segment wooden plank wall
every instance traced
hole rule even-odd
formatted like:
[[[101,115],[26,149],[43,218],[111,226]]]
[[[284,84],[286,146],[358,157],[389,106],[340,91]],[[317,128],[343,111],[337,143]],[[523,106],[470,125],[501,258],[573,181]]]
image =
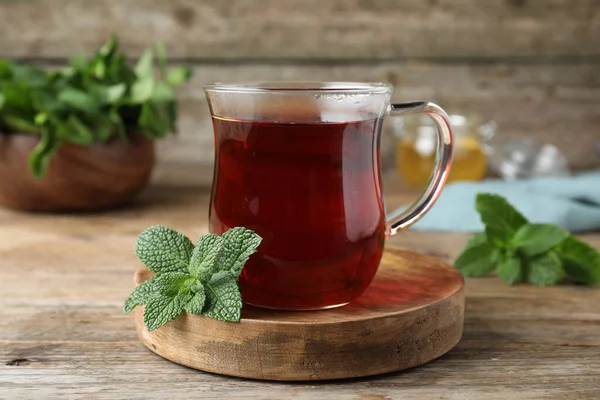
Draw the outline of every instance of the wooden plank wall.
[[[378,81],[392,82],[396,87],[394,101],[422,99],[435,101],[450,112],[476,112],[499,123],[498,137],[529,136],[558,145],[575,169],[600,166],[597,144],[600,140],[600,0],[194,0],[0,0],[0,56],[32,61],[60,63],[73,52],[88,52],[101,45],[112,32],[118,33],[125,49],[134,57],[145,47],[159,40],[165,43],[173,63],[193,65],[195,74],[192,83],[180,92],[181,105],[180,134],[161,144],[159,157],[163,160],[211,163],[213,157],[212,132],[202,85],[215,81],[279,79],[304,79]],[[388,161],[394,150],[389,135],[383,147]]]

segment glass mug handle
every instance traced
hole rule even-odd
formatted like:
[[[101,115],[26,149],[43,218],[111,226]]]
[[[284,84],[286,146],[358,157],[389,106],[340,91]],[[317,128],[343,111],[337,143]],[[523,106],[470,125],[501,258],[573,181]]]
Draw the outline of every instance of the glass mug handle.
[[[415,223],[427,213],[431,208],[440,195],[445,184],[450,170],[453,152],[453,135],[449,118],[445,111],[437,105],[430,102],[421,101],[417,102],[391,104],[389,116],[402,116],[412,114],[425,114],[432,118],[436,126],[437,132],[437,136],[436,157],[432,176],[426,188],[419,198],[404,211],[398,215],[389,216],[387,221],[389,229],[387,236],[392,236]]]

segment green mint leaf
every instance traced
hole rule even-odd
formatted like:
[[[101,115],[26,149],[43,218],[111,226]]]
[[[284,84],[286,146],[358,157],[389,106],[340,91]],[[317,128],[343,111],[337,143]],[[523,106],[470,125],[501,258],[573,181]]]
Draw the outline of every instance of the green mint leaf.
[[[232,272],[236,278],[240,274],[243,267],[253,253],[255,253],[262,240],[260,236],[251,230],[241,227],[236,227],[230,229],[223,233],[222,237],[225,239],[225,251],[224,258],[221,269]]]
[[[528,274],[527,278],[530,283],[539,286],[546,286],[555,285],[565,278],[566,275],[564,271],[559,257],[553,252],[550,252],[545,254],[541,254],[528,260]]]
[[[193,295],[190,293],[181,293],[173,297],[171,297],[156,295],[149,299],[145,307],[143,316],[144,322],[148,330],[152,331],[173,320],[183,312],[186,304],[192,299]]]
[[[13,115],[4,115],[0,116],[0,120],[11,129],[15,132],[32,133],[40,132],[40,128],[30,121],[26,119],[19,116]]]
[[[464,276],[469,277],[481,276],[489,273],[494,270],[495,264],[493,258],[494,249],[486,242],[482,243],[472,243],[470,247],[467,247],[459,257],[455,261],[454,265]]]
[[[116,128],[109,117],[103,114],[97,114],[87,118],[87,126],[93,129],[94,142],[99,143],[104,143],[114,135]]]
[[[166,80],[171,86],[178,86],[184,83],[189,80],[192,74],[191,70],[189,68],[181,67],[176,67],[169,70],[167,75]]]
[[[105,78],[107,71],[106,64],[102,61],[104,60],[97,60],[94,65],[93,67],[93,71],[94,75],[96,78],[101,80]]]
[[[575,281],[590,285],[600,285],[600,252],[588,244],[580,240],[574,236],[570,236],[559,244],[556,249],[557,254],[562,262],[565,271],[569,277]]]
[[[139,104],[144,103],[151,99],[154,91],[155,81],[150,77],[138,80],[132,85],[131,90],[131,99],[133,103]]]
[[[44,125],[48,120],[48,113],[44,112],[39,112],[34,118],[34,123],[37,125]]]
[[[209,282],[205,283],[206,303],[203,314],[209,317],[222,321],[239,322],[241,317],[242,299],[238,285],[237,278],[226,271],[222,271],[214,275]]]
[[[12,76],[12,63],[5,59],[0,59],[0,80],[6,79],[10,79]]]
[[[166,272],[156,276],[153,280],[153,288],[155,292],[161,295],[169,297],[173,297],[181,292],[185,292],[189,291],[189,287],[186,284],[190,278],[189,274],[178,272]]]
[[[125,54],[121,53],[116,53],[111,57],[110,62],[107,66],[107,80],[112,83],[123,82],[130,86],[132,82],[136,80],[137,78],[134,70],[130,67]]]
[[[91,114],[98,112],[101,106],[101,105],[95,97],[90,94],[78,89],[72,88],[66,88],[61,91],[58,95],[58,100],[63,103],[75,109]]]
[[[18,65],[14,64],[12,70],[13,80],[25,82],[31,87],[39,88],[45,84],[47,77],[47,75],[45,71],[37,67],[29,65]]]
[[[152,97],[153,101],[158,102],[167,102],[172,101],[176,98],[173,89],[169,85],[164,82],[156,81],[153,90]]]
[[[124,123],[116,108],[113,108],[109,111],[108,118],[113,125],[114,130],[118,137],[125,143],[129,143],[129,138],[128,138]]]
[[[60,136],[62,140],[68,141],[75,144],[84,145],[90,145],[95,142],[95,138],[93,133],[88,126],[81,121],[75,114],[71,114],[68,118],[61,135]]]
[[[204,281],[209,279],[213,274],[219,270],[219,262],[224,250],[224,244],[225,240],[221,237],[215,234],[210,233],[202,236],[198,241],[193,251],[189,266],[189,272],[191,275]]]
[[[170,116],[168,108],[163,105],[160,105],[153,102],[147,102],[142,105],[138,121],[138,125],[148,134],[155,138],[161,138],[173,130],[173,120]]]
[[[500,259],[497,268],[497,273],[500,278],[508,285],[512,285],[515,283],[521,282],[523,274],[522,269],[521,261],[518,257],[514,256],[506,255]]]
[[[117,84],[109,86],[104,90],[105,102],[109,104],[113,104],[119,101],[124,95],[126,91],[127,87],[124,83],[119,83],[121,84]]]
[[[156,225],[146,229],[138,236],[135,248],[136,257],[150,270],[158,274],[169,272],[176,272],[187,273],[194,246],[190,240],[184,235],[170,228],[160,225]]]
[[[242,227],[230,229],[221,236],[211,233],[204,235],[199,239],[196,248],[184,235],[164,226],[158,225],[148,228],[138,236],[136,244],[136,255],[149,269],[157,274],[148,285],[140,285],[125,302],[124,311],[129,312],[139,305],[145,304],[144,322],[149,330],[154,330],[175,318],[184,310],[190,313],[200,314],[222,321],[239,322],[241,317],[242,299],[237,278],[246,261],[256,250],[262,239],[255,232]]]
[[[202,282],[196,278],[192,277],[190,277],[186,282],[185,284],[189,289],[192,293],[203,292],[204,292],[204,287]]]
[[[84,56],[80,55],[74,55],[69,58],[69,65],[70,67],[68,73],[69,75],[75,73],[75,71],[83,71],[87,69],[90,61]]]
[[[143,53],[135,67],[135,72],[136,76],[140,79],[153,79],[154,70],[153,67],[153,52],[151,49],[147,49]]]
[[[59,101],[54,93],[39,90],[31,93],[31,98],[33,103],[33,107],[38,110],[42,110],[47,113],[56,113],[60,112],[64,110],[64,104]]]
[[[206,296],[204,288],[201,286],[199,286],[199,290],[194,293],[192,298],[185,306],[185,311],[189,313],[198,314],[202,314],[206,301]]]
[[[33,111],[32,93],[34,92],[29,82],[13,81],[2,82],[2,86],[1,90],[5,100],[3,115],[4,120],[8,117],[25,118],[30,117]]]
[[[485,229],[488,241],[493,247],[505,247],[510,241],[517,230],[527,223],[525,217],[521,214],[501,196],[491,194],[479,193],[476,198],[476,208],[486,229]]]
[[[546,252],[553,248],[569,236],[570,236],[569,232],[559,226],[551,224],[525,224],[515,234],[511,241],[511,246],[515,247],[524,254],[528,256],[532,256]]]
[[[41,132],[41,137],[39,142],[30,154],[29,160],[29,169],[37,179],[42,178],[45,174],[49,162],[51,157],[58,149],[60,145],[60,140],[46,127],[42,127]]]
[[[6,100],[5,96],[1,93],[0,94],[0,110],[1,110],[6,101]]]
[[[106,44],[105,44],[98,50],[98,54],[105,59],[106,59],[112,56],[115,52],[118,47],[118,37],[114,34],[112,34]]]
[[[465,248],[468,248],[476,246],[485,243],[487,243],[487,237],[485,232],[479,232],[471,237],[467,242]]]
[[[153,282],[155,278],[150,278],[139,285],[135,288],[131,294],[126,300],[124,307],[124,313],[129,313],[137,306],[145,305],[156,293],[153,286]]]

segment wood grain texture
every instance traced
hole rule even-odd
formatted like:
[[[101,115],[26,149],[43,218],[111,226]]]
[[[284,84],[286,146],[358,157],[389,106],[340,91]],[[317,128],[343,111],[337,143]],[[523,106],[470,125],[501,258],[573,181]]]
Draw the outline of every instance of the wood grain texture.
[[[346,306],[329,310],[306,312],[277,311],[245,306],[240,323],[226,323],[202,316],[186,313],[159,329],[149,332],[143,322],[143,307],[135,310],[135,321],[139,338],[148,349],[171,361],[197,369],[226,375],[265,380],[300,381],[313,381],[365,377],[409,368],[426,363],[446,353],[458,343],[462,335],[464,315],[464,281],[462,275],[452,267],[435,258],[396,248],[387,248],[375,279],[363,295]],[[155,275],[145,268],[140,268],[135,275],[136,286]]]
[[[160,161],[190,161],[200,164],[211,164],[213,157],[211,126],[201,84],[219,81],[270,79],[303,79],[381,81],[396,84],[396,98],[403,100],[431,100],[450,110],[479,113],[500,123],[499,137],[520,137],[525,135],[559,146],[575,170],[599,167],[600,78],[597,39],[600,35],[600,3],[596,0],[405,0],[333,0],[325,2],[316,0],[205,1],[177,0],[167,2],[156,0],[105,0],[92,2],[84,0],[7,0],[0,3],[0,56],[60,64],[70,55],[77,52],[89,53],[103,43],[113,31],[119,33],[124,51],[134,58],[145,48],[159,40],[164,42],[174,63],[186,62],[195,68],[196,77],[181,95],[180,135],[160,144],[158,156]],[[393,146],[388,123],[383,148],[383,168],[393,168]]]
[[[600,367],[600,352],[598,347],[559,346],[534,343],[513,343],[498,337],[485,341],[469,336],[467,331],[464,337],[455,349],[436,361],[407,371],[380,376],[340,382],[276,383],[233,378],[200,372],[171,363],[151,353],[137,341],[110,343],[90,342],[0,341],[0,360],[27,359],[20,365],[0,365],[0,391],[8,399],[37,399],[60,398],[87,399],[189,399],[190,397],[208,399],[244,399],[279,400],[284,399],[319,400],[368,400],[372,399],[415,400],[459,399],[464,400],[549,399],[595,400],[599,392],[597,372]]]
[[[492,314],[487,309],[491,301],[488,296],[476,299],[470,297],[467,303],[467,316],[464,327],[470,338],[482,341],[488,340],[490,335],[503,341],[518,343],[540,343],[559,346],[600,346],[600,338],[597,334],[600,317],[590,308],[587,314],[579,312],[573,314],[560,311],[560,301],[551,302],[522,297],[511,299],[499,297],[494,300],[495,307]],[[71,342],[139,342],[132,327],[131,319],[116,312],[121,305],[119,300],[110,305],[48,305],[44,308],[42,304],[26,305],[4,304],[0,306],[0,312],[3,317],[0,321],[0,340],[6,341]],[[486,289],[496,284],[495,279],[468,280],[467,291],[468,296],[474,296],[472,287],[477,284]],[[580,304],[582,296],[571,296],[575,308]],[[517,308],[526,308],[525,312],[519,313],[505,311]],[[117,294],[126,296],[126,290],[119,290]],[[596,292],[588,294],[598,300]],[[538,315],[540,311],[546,315]]]
[[[62,144],[52,157],[42,178],[34,177],[29,168],[29,158],[32,151],[39,142],[39,136],[20,134],[0,134],[0,205],[23,211],[61,212],[68,211],[95,211],[120,206],[133,199],[144,189],[150,178],[155,158],[155,142],[142,134],[131,134],[129,144],[116,139],[101,145],[83,146],[67,143]]]
[[[87,52],[101,45],[112,32],[120,33],[125,50],[138,55],[143,48],[159,40],[164,41],[174,58],[213,59],[376,59],[432,57],[455,58],[465,57],[564,56],[598,55],[597,40],[600,35],[600,6],[596,0],[532,0],[526,1],[486,0],[443,0],[433,1],[411,0],[341,0],[327,1],[313,0],[205,1],[183,0],[105,0],[92,2],[85,0],[0,1],[0,55],[12,57],[66,57],[74,51]]]
[[[158,160],[175,162],[182,160],[210,164],[214,155],[212,126],[202,86],[216,81],[271,80],[326,80],[391,82],[395,86],[393,101],[429,100],[437,103],[450,113],[477,113],[484,119],[498,122],[497,139],[528,136],[538,141],[552,143],[562,150],[573,168],[582,169],[600,166],[600,154],[597,147],[600,142],[600,70],[596,64],[570,65],[510,65],[506,64],[488,65],[445,65],[426,63],[401,63],[387,62],[374,65],[336,65],[332,66],[298,65],[226,65],[222,66],[206,65],[194,67],[194,79],[179,92],[181,108],[179,123],[180,134],[159,144]],[[392,125],[389,118],[385,122],[382,149],[385,169],[392,166],[394,153]]]
[[[240,379],[199,372],[167,361],[151,353],[139,342],[131,316],[123,315],[121,309],[124,300],[133,287],[131,276],[137,262],[132,250],[136,235],[150,224],[160,223],[176,227],[192,238],[207,231],[208,185],[212,171],[193,166],[160,164],[151,186],[146,190],[135,206],[95,215],[32,215],[0,209],[0,381],[0,399],[129,399],[134,400],[206,398],[211,399],[390,400],[416,400],[597,399],[599,394],[600,339],[600,290],[575,286],[540,288],[523,285],[508,287],[495,277],[467,279],[464,335],[459,344],[447,354],[428,364],[401,372],[343,382],[301,383],[274,383]],[[451,262],[465,245],[468,235],[416,232],[409,230],[391,239],[389,244],[419,251]],[[388,206],[404,203],[416,194],[400,192],[393,176],[385,183]],[[600,250],[600,233],[581,236]]]

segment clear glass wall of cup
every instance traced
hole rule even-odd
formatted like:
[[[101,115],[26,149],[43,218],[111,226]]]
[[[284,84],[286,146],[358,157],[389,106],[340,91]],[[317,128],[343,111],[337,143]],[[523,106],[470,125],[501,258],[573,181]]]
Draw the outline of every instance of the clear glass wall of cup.
[[[452,134],[448,117],[441,108],[431,102],[391,103],[392,86],[380,83],[310,82],[259,82],[255,83],[207,85],[205,90],[213,120],[216,154],[209,221],[211,231],[220,234],[232,227],[243,226],[256,231],[263,239],[257,253],[250,258],[240,277],[243,299],[247,304],[276,309],[311,310],[342,306],[361,295],[371,282],[379,266],[386,238],[413,224],[429,210],[440,194],[449,173],[452,155]],[[415,113],[430,116],[437,130],[436,157],[430,182],[420,197],[402,214],[392,219],[386,218],[381,182],[379,149],[382,121],[387,116],[401,116]]]

